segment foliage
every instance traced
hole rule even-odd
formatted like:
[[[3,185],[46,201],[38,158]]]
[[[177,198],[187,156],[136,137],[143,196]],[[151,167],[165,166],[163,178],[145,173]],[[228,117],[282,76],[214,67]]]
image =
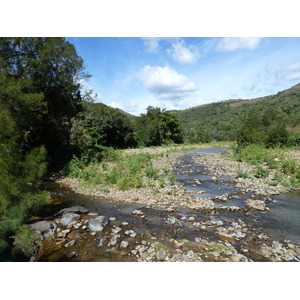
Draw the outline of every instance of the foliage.
[[[137,142],[139,147],[148,146],[159,146],[165,144],[176,143],[178,144],[183,142],[182,129],[177,116],[169,112],[163,111],[159,108],[155,108],[150,106],[147,109],[147,113],[140,116],[135,119],[135,138]]]
[[[37,250],[41,243],[39,239],[34,235],[32,231],[24,226],[21,226],[14,237],[14,243],[15,247],[13,251],[16,252],[21,251],[23,252],[25,256],[29,257],[33,255],[34,254],[36,254]]]
[[[299,162],[297,159],[286,157],[284,150],[280,148],[266,148],[261,145],[251,144],[240,149],[238,146],[233,147],[233,158],[238,161],[242,161],[247,162],[255,166],[252,173],[258,177],[266,178],[271,174],[272,170],[277,170],[272,174],[273,180],[271,183],[273,186],[280,183],[286,186],[299,187],[300,185],[300,167]],[[247,174],[243,174],[242,170],[238,171],[238,176],[244,178]]]
[[[192,143],[194,142],[192,138],[193,135],[191,129],[195,132],[204,131],[210,136],[212,140],[236,140],[245,122],[251,114],[261,120],[261,125],[266,128],[270,126],[270,121],[274,121],[276,117],[291,130],[296,129],[300,127],[300,86],[298,85],[290,89],[271,96],[249,100],[232,100],[224,101],[203,105],[180,111],[173,111],[179,118],[181,124],[186,135],[189,136],[188,140]],[[252,136],[256,141],[264,137]],[[262,120],[264,115],[266,120]],[[254,133],[250,131],[250,136]]]
[[[15,233],[32,209],[46,202],[48,198],[48,193],[41,190],[42,181],[47,171],[49,157],[52,162],[59,157],[66,157],[68,153],[71,120],[81,109],[80,99],[81,100],[79,80],[87,77],[83,72],[82,59],[77,55],[74,46],[67,42],[62,38],[0,38],[0,171],[0,254],[10,245],[9,236]]]
[[[262,167],[263,166],[256,166],[253,171],[256,176],[261,178],[265,178],[269,176],[270,172],[270,169]]]
[[[289,147],[295,147],[300,146],[300,134],[294,133],[290,133],[286,142],[286,146]]]
[[[127,116],[116,109],[111,108],[101,103],[84,103],[84,104],[85,109],[78,117],[73,120],[73,124],[71,132],[71,143],[76,147],[77,145],[79,152],[84,152],[88,149],[93,149],[99,145],[108,147],[121,148],[129,148],[137,146],[134,137],[134,130],[132,120]]]
[[[97,185],[101,184],[110,185],[114,185],[121,190],[126,190],[132,188],[140,188],[146,186],[165,186],[167,179],[172,184],[177,180],[173,173],[166,169],[162,171],[153,167],[152,163],[152,159],[159,156],[156,154],[143,153],[122,155],[118,150],[109,149],[119,154],[113,155],[109,155],[110,161],[104,158],[101,161],[91,160],[85,156],[75,157],[71,160],[64,170],[66,175],[75,178],[83,179],[85,183],[92,185]]]
[[[23,132],[26,137],[26,147],[36,147],[42,144],[46,146],[47,151],[51,157],[56,158],[68,152],[70,132],[71,118],[75,116],[81,108],[80,101],[81,100],[79,79],[88,77],[83,71],[83,61],[76,53],[74,46],[66,41],[62,38],[0,38],[0,69],[1,79],[6,81],[4,85],[6,90],[1,95],[1,100],[5,102],[19,130]]]

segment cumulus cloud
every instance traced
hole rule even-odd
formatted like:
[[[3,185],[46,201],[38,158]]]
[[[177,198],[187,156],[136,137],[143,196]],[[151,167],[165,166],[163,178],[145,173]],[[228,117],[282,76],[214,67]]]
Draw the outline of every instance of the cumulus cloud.
[[[182,64],[192,64],[196,62],[197,61],[199,57],[199,53],[197,48],[193,45],[191,45],[187,46],[184,40],[179,40],[181,41],[177,41],[172,44],[172,49],[168,49],[168,52],[174,60]]]
[[[152,93],[159,99],[176,100],[184,97],[188,95],[197,90],[196,85],[192,82],[185,76],[176,72],[175,70],[170,68],[167,66],[163,67],[159,66],[151,66],[147,65],[137,74],[137,78],[141,81],[145,88]]]
[[[217,44],[217,49],[220,51],[228,52],[237,50],[238,49],[253,50],[257,48],[262,38],[254,37],[244,37],[240,38],[234,37],[225,37],[221,39],[220,39],[218,43]]]

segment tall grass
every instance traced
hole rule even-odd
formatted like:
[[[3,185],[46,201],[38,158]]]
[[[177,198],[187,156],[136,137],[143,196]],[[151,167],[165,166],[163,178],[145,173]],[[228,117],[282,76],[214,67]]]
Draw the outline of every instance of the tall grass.
[[[167,151],[157,154],[142,153],[126,154],[119,151],[118,150],[108,149],[108,153],[103,153],[101,162],[84,155],[80,157],[74,157],[67,165],[64,170],[66,176],[83,179],[86,184],[93,185],[103,184],[108,185],[113,185],[117,187],[121,190],[126,190],[132,188],[140,188],[146,186],[164,186],[167,180],[172,183],[174,183],[174,179],[170,171],[166,169],[162,170],[153,167],[152,159],[166,157],[174,150]]]
[[[252,144],[245,147],[240,147],[236,146],[231,148],[233,151],[232,157],[236,160],[242,162],[246,162],[254,166],[253,171],[254,175],[258,177],[264,178],[268,177],[272,170],[274,170],[273,180],[273,186],[275,183],[280,183],[287,186],[300,187],[300,165],[298,160],[292,158],[286,157],[286,151],[280,148],[268,149],[260,145]]]

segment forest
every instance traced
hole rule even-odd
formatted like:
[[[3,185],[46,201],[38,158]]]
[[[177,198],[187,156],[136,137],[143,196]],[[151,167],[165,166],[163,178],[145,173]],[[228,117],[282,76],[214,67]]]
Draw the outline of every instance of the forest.
[[[179,117],[179,118],[184,131],[185,141],[191,142],[195,142],[211,140],[237,140],[239,132],[244,124],[246,119],[251,115],[265,124],[259,125],[265,128],[269,127],[273,127],[277,124],[284,124],[294,139],[300,131],[300,84],[281,92],[275,95],[249,100],[229,100],[203,105],[180,111],[171,111]]]
[[[49,193],[43,189],[43,181],[50,172],[64,169],[71,160],[84,158],[86,163],[95,160],[101,161],[108,148],[116,149],[135,148],[187,143],[205,143],[214,140],[235,140],[241,148],[251,144],[262,144],[267,147],[280,146],[295,146],[300,144],[299,128],[300,120],[300,90],[296,89],[268,97],[253,104],[233,105],[239,102],[232,100],[210,104],[182,111],[167,111],[163,109],[149,106],[144,114],[137,116],[131,116],[119,110],[94,101],[90,92],[83,92],[81,82],[88,79],[91,75],[86,73],[83,60],[77,53],[75,47],[63,38],[0,38],[0,187],[0,255],[10,247],[10,237],[15,234],[33,209],[49,201]]]

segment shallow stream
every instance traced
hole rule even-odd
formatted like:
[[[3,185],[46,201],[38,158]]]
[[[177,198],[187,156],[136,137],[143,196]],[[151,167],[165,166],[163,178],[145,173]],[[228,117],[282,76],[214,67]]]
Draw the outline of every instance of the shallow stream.
[[[30,221],[31,222],[44,219],[53,220],[53,215],[62,208],[78,205],[86,207],[90,212],[94,212],[109,218],[113,217],[117,220],[107,226],[119,226],[123,222],[129,222],[129,229],[133,229],[137,233],[136,244],[144,239],[155,239],[167,243],[169,239],[186,239],[194,241],[195,237],[200,236],[216,242],[220,240],[215,231],[207,229],[204,233],[200,228],[193,226],[191,222],[187,222],[188,218],[192,217],[203,222],[213,220],[221,220],[226,225],[241,219],[250,227],[258,229],[258,232],[264,232],[272,239],[281,241],[288,240],[300,246],[300,191],[279,195],[269,200],[268,204],[270,209],[268,212],[253,212],[247,215],[243,210],[234,212],[218,210],[208,214],[206,210],[193,210],[181,207],[170,212],[165,210],[158,210],[136,203],[115,202],[111,199],[83,195],[73,192],[70,188],[49,180],[47,187],[53,198],[52,204],[42,207]],[[207,153],[218,153],[226,148],[210,148],[190,151],[183,154],[179,159],[173,170],[179,183],[183,184],[187,190],[194,193],[198,197],[213,197],[227,194],[228,198],[226,203],[220,201],[220,205],[232,205],[245,208],[245,200],[253,197],[250,193],[244,194],[234,186],[233,182],[229,177],[213,178],[211,171],[196,163],[194,158],[199,155]],[[118,249],[113,250],[103,247],[97,247],[99,241],[86,240],[82,247],[91,247],[93,251],[89,251],[82,249],[75,249],[82,252],[80,256],[80,261],[115,261],[134,260],[124,254],[124,249],[122,256]],[[55,252],[41,258],[41,261],[69,261],[61,250]],[[144,217],[133,214],[136,209],[143,211]],[[167,222],[171,218],[181,221],[176,223]],[[250,258],[258,261],[263,259],[254,255]],[[254,237],[249,237],[247,247],[251,248],[249,244]],[[239,240],[235,246],[239,247]],[[206,191],[202,194],[198,191]],[[215,201],[216,207],[219,201]],[[255,249],[255,243],[251,246]]]

